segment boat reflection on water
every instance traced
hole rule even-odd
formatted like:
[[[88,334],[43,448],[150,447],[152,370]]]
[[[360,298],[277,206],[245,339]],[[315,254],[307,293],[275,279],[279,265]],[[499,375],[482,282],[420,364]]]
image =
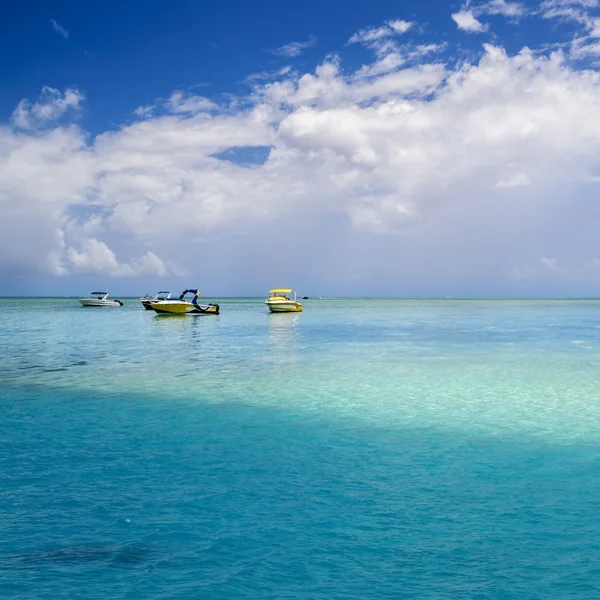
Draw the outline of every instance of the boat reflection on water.
[[[300,319],[300,315],[291,313],[280,313],[276,314],[270,314],[268,322],[269,330],[269,351],[274,352],[281,361],[294,355],[298,340]]]

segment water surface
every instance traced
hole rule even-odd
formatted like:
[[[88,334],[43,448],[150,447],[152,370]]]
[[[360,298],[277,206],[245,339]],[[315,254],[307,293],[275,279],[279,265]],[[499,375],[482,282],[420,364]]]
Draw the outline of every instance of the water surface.
[[[598,380],[600,361],[600,302],[591,300],[308,300],[302,314],[269,315],[260,299],[220,300],[221,316],[157,317],[130,299],[123,308],[84,309],[72,299],[1,299],[0,304],[0,481],[0,595],[4,598],[516,598],[596,598],[600,559],[599,491],[600,419]]]

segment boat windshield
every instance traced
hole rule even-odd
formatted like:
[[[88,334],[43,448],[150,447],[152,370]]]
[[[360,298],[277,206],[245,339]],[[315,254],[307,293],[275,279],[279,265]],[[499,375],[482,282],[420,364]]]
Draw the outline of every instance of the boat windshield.
[[[296,294],[295,290],[284,288],[279,289],[274,289],[269,291],[269,298],[274,298],[278,297],[287,299],[288,300],[295,300]]]
[[[91,292],[90,296],[95,296],[99,298],[102,298],[108,295],[108,293],[106,292]]]

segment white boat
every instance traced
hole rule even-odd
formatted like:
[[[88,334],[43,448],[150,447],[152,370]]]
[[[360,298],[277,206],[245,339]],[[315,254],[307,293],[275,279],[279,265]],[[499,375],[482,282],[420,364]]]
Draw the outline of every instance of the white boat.
[[[219,304],[208,304],[204,305],[198,303],[198,299],[200,292],[196,289],[186,289],[181,294],[178,299],[174,299],[154,300],[150,301],[150,308],[159,314],[175,314],[179,315],[186,314],[197,315],[206,314],[219,315]],[[184,298],[189,293],[193,294],[191,300]]]
[[[265,302],[271,312],[275,313],[286,312],[302,312],[303,309],[301,304],[296,301],[296,293],[294,289],[282,288],[278,289],[269,290],[269,294]]]
[[[153,297],[148,295],[140,298],[142,304],[146,310],[152,310],[152,308],[149,303],[153,301],[158,301],[167,300],[171,298],[171,293],[167,291],[161,291]]]
[[[123,306],[123,303],[119,300],[108,300],[108,292],[92,292],[88,298],[81,298],[77,300],[85,307],[108,306]]]

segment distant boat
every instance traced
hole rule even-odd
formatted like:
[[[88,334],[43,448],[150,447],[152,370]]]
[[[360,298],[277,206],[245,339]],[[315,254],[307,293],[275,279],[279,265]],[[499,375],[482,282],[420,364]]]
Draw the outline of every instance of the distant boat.
[[[196,289],[186,289],[181,294],[178,299],[166,299],[152,300],[149,302],[150,308],[159,314],[189,314],[193,315],[208,314],[219,315],[219,304],[210,304],[202,305],[198,303],[198,299],[200,292]],[[188,300],[184,297],[189,293],[193,294],[192,300]]]
[[[108,292],[92,292],[88,298],[81,298],[77,300],[85,307],[111,306],[123,306],[123,303],[119,300],[108,300]]]
[[[270,290],[265,303],[269,308],[270,312],[276,313],[289,312],[302,312],[303,309],[301,304],[296,301],[296,292],[292,289],[283,288]]]
[[[152,310],[152,306],[151,308],[150,303],[152,301],[167,300],[171,298],[171,293],[167,291],[161,291],[155,296],[147,295],[139,299],[146,310]]]

